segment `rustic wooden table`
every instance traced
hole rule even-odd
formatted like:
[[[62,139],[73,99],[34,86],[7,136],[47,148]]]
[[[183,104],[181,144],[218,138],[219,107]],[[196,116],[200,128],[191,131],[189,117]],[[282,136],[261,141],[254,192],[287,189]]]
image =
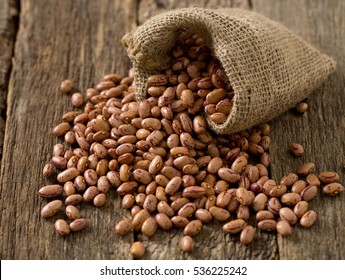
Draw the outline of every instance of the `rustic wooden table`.
[[[0,138],[1,171],[0,208],[0,259],[131,259],[128,249],[133,240],[143,240],[147,247],[145,259],[345,259],[345,195],[331,198],[321,195],[311,202],[311,208],[319,212],[319,221],[309,230],[296,226],[292,236],[283,238],[273,233],[259,233],[253,244],[246,246],[240,244],[237,236],[224,235],[219,224],[213,223],[204,227],[203,233],[196,237],[197,249],[191,254],[184,253],[177,247],[181,232],[176,230],[168,232],[159,231],[149,240],[141,235],[130,234],[120,239],[113,231],[114,224],[126,213],[120,208],[120,200],[115,194],[111,195],[109,203],[101,209],[83,206],[82,212],[90,219],[90,227],[79,234],[73,234],[66,238],[60,238],[52,230],[54,219],[42,220],[39,215],[41,206],[45,204],[36,194],[38,189],[49,182],[41,176],[41,170],[50,157],[53,145],[59,141],[51,133],[51,128],[59,122],[63,113],[71,109],[68,98],[57,89],[61,81],[69,77],[76,82],[79,89],[84,90],[99,81],[104,74],[114,72],[125,74],[131,65],[120,42],[122,36],[153,15],[170,9],[195,5],[206,7],[239,7],[256,11],[285,25],[337,61],[337,70],[331,77],[309,100],[310,110],[302,116],[289,111],[271,122],[272,140],[270,151],[272,158],[271,173],[275,180],[294,170],[304,162],[311,161],[317,163],[318,171],[333,170],[338,171],[344,184],[345,178],[342,163],[344,159],[345,117],[344,111],[345,105],[345,1],[340,0],[328,1],[306,0],[279,1],[269,0],[206,0],[202,1],[146,0],[102,0],[98,1],[84,0],[43,0],[0,0]],[[286,146],[292,141],[300,142],[306,149],[305,157],[296,159],[289,155]]]

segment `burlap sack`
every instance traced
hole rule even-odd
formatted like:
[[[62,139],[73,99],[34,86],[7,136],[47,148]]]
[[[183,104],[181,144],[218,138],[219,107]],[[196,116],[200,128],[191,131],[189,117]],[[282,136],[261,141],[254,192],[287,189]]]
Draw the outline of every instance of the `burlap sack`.
[[[253,12],[237,9],[222,9],[217,10],[198,8],[188,8],[166,12],[148,20],[133,32],[124,37],[123,41],[135,69],[135,81],[137,88],[137,99],[140,100],[146,97],[147,83],[148,76],[159,72],[164,69],[168,68],[172,58],[168,55],[177,38],[181,30],[199,34],[204,38],[215,55],[220,61],[233,86],[235,94],[232,110],[228,118],[224,124],[218,125],[208,120],[210,127],[218,133],[229,133],[242,130],[263,122],[267,122],[304,99],[328,77],[335,67],[335,62],[330,58],[317,50],[280,24]]]

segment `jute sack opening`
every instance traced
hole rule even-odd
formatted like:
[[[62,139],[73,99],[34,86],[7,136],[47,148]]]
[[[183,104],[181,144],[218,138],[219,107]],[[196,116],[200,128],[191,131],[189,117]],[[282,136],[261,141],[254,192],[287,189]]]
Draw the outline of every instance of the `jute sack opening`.
[[[323,82],[335,68],[335,62],[329,57],[324,55],[280,24],[253,12],[237,9],[227,9],[217,10],[198,8],[188,8],[166,12],[148,20],[134,31],[126,35],[123,39],[123,43],[133,64],[135,73],[136,95],[138,101],[146,98],[147,78],[169,67],[172,59],[169,53],[174,45],[178,36],[182,30],[198,34],[203,37],[215,56],[219,59],[234,89],[233,107],[225,123],[218,125],[208,119],[208,124],[216,133],[230,133],[242,130],[258,124],[269,121],[307,97]]]

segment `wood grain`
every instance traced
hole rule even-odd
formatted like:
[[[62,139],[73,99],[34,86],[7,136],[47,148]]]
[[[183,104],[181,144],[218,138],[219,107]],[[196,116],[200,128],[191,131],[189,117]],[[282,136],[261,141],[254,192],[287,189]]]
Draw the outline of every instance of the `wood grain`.
[[[4,154],[1,175],[0,259],[130,259],[128,249],[133,239],[132,234],[120,239],[113,231],[113,227],[122,214],[119,200],[113,195],[109,199],[109,203],[101,209],[83,206],[80,213],[90,220],[90,227],[80,234],[73,234],[66,238],[59,238],[53,231],[54,218],[46,220],[40,218],[40,208],[47,203],[36,195],[38,188],[52,181],[43,179],[41,172],[44,165],[51,157],[53,144],[61,142],[51,134],[52,128],[60,122],[62,114],[72,109],[69,101],[70,97],[61,93],[58,88],[61,81],[67,78],[73,79],[81,92],[85,92],[86,88],[99,81],[104,74],[115,71],[125,75],[130,66],[120,41],[122,36],[136,26],[136,1],[112,1],[108,0],[96,1],[53,1],[22,1],[20,24],[15,53],[14,65],[9,85],[7,129],[4,144]]]
[[[13,54],[16,31],[16,22],[18,17],[18,13],[17,4],[14,0],[5,0],[0,2],[0,166],[3,152],[3,144],[5,127],[6,113],[6,108],[7,90],[10,71],[12,63],[12,58]]]
[[[82,232],[63,238],[57,237],[52,228],[56,217],[46,220],[40,218],[40,208],[47,202],[38,198],[36,192],[42,186],[51,182],[40,176],[43,166],[51,157],[53,144],[62,142],[51,134],[51,129],[61,121],[62,114],[72,109],[68,95],[63,95],[58,88],[61,81],[67,78],[73,79],[81,92],[98,82],[105,73],[116,72],[125,75],[130,65],[120,41],[122,36],[153,15],[175,8],[197,6],[214,8],[231,7],[240,7],[254,10],[282,23],[311,43],[336,59],[338,64],[337,72],[309,99],[310,110],[302,116],[289,112],[272,121],[271,149],[272,161],[271,172],[273,177],[278,180],[285,174],[296,170],[303,162],[315,161],[319,170],[336,170],[344,183],[342,164],[345,147],[343,143],[345,122],[343,111],[344,106],[345,64],[344,52],[345,38],[345,4],[342,0],[325,1],[221,0],[185,1],[163,0],[146,0],[54,1],[26,0],[21,3],[20,23],[8,92],[8,100],[3,159],[0,172],[0,259],[131,259],[128,249],[134,240],[143,240],[147,248],[144,259],[345,259],[345,232],[343,214],[345,209],[344,196],[329,198],[321,196],[310,203],[312,208],[320,214],[317,224],[308,230],[296,227],[293,236],[284,239],[272,233],[259,232],[253,244],[245,247],[238,242],[239,236],[224,235],[219,223],[205,225],[202,233],[195,237],[196,249],[191,255],[180,251],[178,244],[183,232],[176,230],[167,232],[159,231],[150,239],[136,233],[120,237],[113,233],[113,227],[127,212],[122,210],[119,197],[112,192],[107,205],[100,210],[88,205],[82,205],[81,214],[90,220],[90,227]],[[0,75],[9,72],[14,38],[12,34],[12,42],[0,40],[0,51],[7,50],[6,56],[0,56]],[[6,0],[0,2],[0,20],[0,38],[8,39],[12,26],[8,24],[8,7]],[[292,141],[297,141],[304,145],[307,154],[300,159],[293,158],[285,148]],[[7,91],[6,78],[0,88],[2,97]]]
[[[244,0],[193,0],[182,1],[168,0],[142,0],[139,2],[138,23],[140,24],[144,23],[148,19],[153,16],[158,14],[169,10],[182,8],[193,7],[218,8],[233,7],[246,9],[250,9],[250,1]]]
[[[344,55],[345,35],[345,23],[343,15],[345,14],[345,1],[273,1],[268,0],[263,1],[253,0],[253,10],[282,23],[313,45],[332,57],[337,61],[337,70],[325,84],[311,96],[308,102],[310,108],[308,112],[301,116],[291,111],[272,121],[272,130],[270,152],[272,156],[271,170],[273,178],[279,180],[284,175],[292,171],[296,171],[299,166],[306,162],[315,162],[317,166],[317,171],[334,170],[340,174],[341,182],[344,183],[344,171],[342,167],[345,151],[344,139],[345,135],[345,117],[344,113],[345,103],[344,87],[345,83],[345,59]],[[310,203],[310,208],[315,210],[319,215],[318,221],[311,229],[304,229],[299,226],[296,227],[292,236],[288,238],[278,237],[280,259],[345,259],[345,222],[344,218],[345,208],[345,195],[331,198],[320,195]],[[297,141],[305,147],[305,156],[295,159],[287,152],[287,144]]]

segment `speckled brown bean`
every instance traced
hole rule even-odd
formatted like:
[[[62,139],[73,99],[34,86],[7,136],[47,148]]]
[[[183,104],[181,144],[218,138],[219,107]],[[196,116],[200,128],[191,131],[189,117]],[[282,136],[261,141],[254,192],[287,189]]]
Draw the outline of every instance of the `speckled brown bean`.
[[[119,195],[123,196],[127,194],[133,193],[138,187],[138,183],[135,181],[129,181],[122,183],[116,190],[116,191]]]
[[[57,179],[60,183],[64,183],[73,179],[79,175],[79,170],[74,167],[71,167],[58,174]]]
[[[178,228],[184,228],[189,222],[190,221],[186,218],[181,216],[173,216],[171,219],[173,225]]]
[[[75,220],[70,223],[70,227],[71,231],[75,231],[74,232],[83,230],[84,229],[87,227],[88,227],[89,224],[87,220],[83,218],[80,218]]]
[[[266,195],[263,193],[259,193],[254,199],[253,204],[252,202],[252,207],[254,211],[258,212],[264,210],[266,207],[268,199]]]
[[[189,149],[193,149],[195,146],[195,141],[191,135],[190,133],[186,132],[182,132],[180,135],[180,142],[182,146],[187,148]]]
[[[201,221],[197,219],[198,220],[193,220],[188,223],[185,227],[183,233],[185,235],[192,236],[196,236],[202,230],[203,226],[202,222]]]
[[[38,194],[41,197],[46,198],[50,198],[58,196],[62,194],[63,192],[63,188],[59,185],[48,185],[39,189]]]
[[[135,201],[134,196],[132,194],[128,194],[124,196],[121,203],[122,204],[122,208],[125,209],[129,209],[134,205]]]
[[[174,211],[169,205],[166,201],[160,201],[157,205],[157,210],[159,213],[163,213],[167,215],[167,216],[171,218],[174,214]]]
[[[249,219],[250,213],[249,207],[243,205],[239,205],[236,212],[236,216],[238,219],[242,219],[247,221]]]
[[[151,109],[149,103],[145,98],[144,100],[142,100],[139,104],[139,114],[140,118],[144,119],[150,116],[151,111],[149,110]]]
[[[157,75],[153,75],[149,77],[148,76],[148,81],[147,81],[149,85],[154,86],[158,86],[165,85],[169,82],[168,81],[167,77],[163,74],[155,74]]]
[[[83,176],[85,181],[89,186],[93,186],[97,184],[98,176],[95,170],[91,169],[87,169],[84,173]]]
[[[155,194],[158,200],[161,201],[168,201],[168,199],[166,195],[164,187],[160,186],[159,185],[156,189],[156,193]]]
[[[75,111],[72,111],[65,113],[62,118],[63,121],[66,122],[73,122],[73,120],[74,120],[76,116],[78,116],[79,113]]]
[[[281,210],[281,205],[280,201],[276,198],[272,197],[274,198],[270,198],[267,203],[267,209],[275,215],[278,215],[279,213],[280,208]]]
[[[172,227],[172,223],[170,219],[166,214],[162,213],[159,213],[155,215],[155,219],[158,225],[164,230],[170,230]]]
[[[146,219],[147,219],[151,216],[150,215],[147,211],[148,210],[142,209],[133,217],[132,224],[132,229],[136,231],[137,231],[141,230],[142,225]]]
[[[212,216],[215,220],[223,222],[224,221],[228,220],[230,216],[230,212],[227,210],[219,207],[213,206],[208,209],[208,210]]]
[[[172,202],[171,205],[172,210],[175,212],[179,211],[182,207],[183,206],[189,202],[189,199],[183,197],[181,198],[180,198]]]
[[[273,187],[269,193],[269,196],[272,197],[279,197],[286,193],[287,191],[287,187],[284,185],[280,185]]]
[[[315,186],[309,186],[302,190],[302,192],[300,194],[302,198],[302,200],[309,202],[311,200],[317,196],[318,188]]]
[[[289,186],[293,185],[298,179],[298,176],[294,173],[289,173],[289,174],[285,176],[281,179],[280,184],[284,185]]]
[[[106,175],[107,178],[112,186],[117,187],[119,187],[121,184],[121,180],[118,172],[114,171],[109,171]]]
[[[80,218],[80,211],[76,207],[72,205],[68,205],[65,210],[66,216],[71,220],[75,220]]]
[[[125,218],[121,220],[115,225],[115,231],[117,234],[122,236],[125,235],[131,231],[132,227],[132,223],[131,219],[127,218]]]
[[[218,194],[216,201],[217,208],[218,207],[225,208],[229,203],[232,197],[230,193],[226,191],[222,191],[222,192]]]
[[[71,125],[70,124],[66,122],[62,122],[53,129],[53,133],[56,137],[60,137],[64,135],[71,129]]]
[[[190,202],[188,203],[187,203],[181,207],[178,211],[178,215],[184,217],[188,218],[196,211],[196,207],[195,203]]]
[[[262,189],[263,193],[267,196],[269,196],[269,193],[273,188],[274,187],[277,185],[275,181],[271,179],[267,180],[264,184]]]
[[[302,199],[300,195],[296,193],[286,193],[280,197],[280,201],[284,204],[285,204],[289,206],[293,206],[297,204],[297,203],[301,201],[301,199]]]
[[[82,200],[83,199],[82,195],[78,194],[73,194],[69,196],[65,199],[65,204],[68,205],[75,205],[79,204]]]
[[[223,230],[225,233],[234,234],[241,232],[246,225],[246,222],[244,220],[240,219],[236,219],[236,220],[231,221],[223,225]]]
[[[206,132],[207,126],[205,118],[201,116],[196,116],[193,120],[193,129],[195,133],[200,134]]]
[[[255,235],[255,231],[254,227],[250,226],[246,226],[242,229],[240,237],[240,242],[245,245],[248,245],[253,242]]]
[[[232,164],[231,167],[232,170],[239,174],[241,174],[248,162],[247,158],[243,156],[240,156],[236,158]]]
[[[84,103],[83,97],[81,93],[74,93],[71,97],[71,104],[76,107],[79,107],[83,105],[83,101]]]
[[[209,210],[212,206],[216,206],[216,197],[214,196],[209,196],[207,199],[206,203],[205,204],[205,209],[209,211]],[[238,203],[238,202],[235,198],[234,200]],[[227,208],[229,208],[229,205],[228,206]],[[228,203],[230,204],[232,202]],[[229,209],[227,210],[231,211]]]
[[[308,228],[312,226],[316,221],[318,216],[316,212],[312,210],[310,210],[307,212],[301,217],[300,222],[301,226]]]
[[[143,169],[137,169],[133,171],[132,174],[135,180],[136,180],[141,183],[146,185],[150,183],[152,180],[151,176],[148,171],[147,171]],[[120,175],[121,177],[121,172]]]
[[[250,182],[250,183],[254,183],[258,181],[260,179],[259,170],[256,166],[250,166],[248,173],[248,178]]]
[[[147,118],[143,119],[141,124],[142,126],[142,128],[144,128],[150,131],[159,130],[161,129],[161,123],[158,119],[152,118]]]
[[[322,190],[323,194],[327,195],[328,196],[334,196],[339,194],[345,190],[344,186],[338,183],[331,183],[326,185],[325,185]]]
[[[258,222],[257,226],[260,230],[269,231],[275,231],[276,229],[277,222],[274,220],[268,219],[270,220],[262,220]]]
[[[220,181],[217,181],[214,187],[215,192],[216,194],[220,194],[222,192],[227,190],[229,186],[229,182],[228,184],[227,182],[223,180],[218,180]]]
[[[107,174],[108,170],[108,162],[109,164],[108,160],[104,159],[101,159],[98,163],[96,167],[96,172],[98,176],[103,176]],[[119,159],[120,161],[120,156]]]
[[[67,93],[66,94],[72,91],[74,87],[74,82],[71,80],[65,80],[61,83],[60,88],[60,89],[63,93]]]
[[[85,150],[89,150],[90,146],[90,144],[86,139],[84,133],[80,131],[76,131],[74,135],[75,135],[75,138],[77,142],[81,149]]]
[[[149,166],[149,170],[148,168],[149,174],[155,174],[161,169],[163,165],[163,161],[161,156],[157,155],[156,155],[151,162]]]
[[[98,178],[97,182],[97,186],[98,190],[102,193],[108,193],[110,188],[110,183],[106,176],[102,176]]]
[[[129,165],[125,164],[122,164],[119,171],[119,175],[122,182],[127,182],[130,178],[130,176],[131,174]]]
[[[216,174],[220,168],[221,168],[223,164],[222,159],[218,157],[214,157],[208,164],[207,167],[207,171],[211,174]]]
[[[155,219],[156,218],[151,217],[147,219],[146,219],[143,224],[141,230],[144,235],[149,237],[153,236],[156,231],[158,227],[157,223]]]
[[[76,190],[80,192],[84,192],[86,188],[86,183],[83,177],[81,176],[77,176],[74,181],[74,185]]]
[[[269,167],[271,160],[270,154],[266,152],[264,152],[260,157],[260,163],[264,165],[267,169]]]
[[[252,201],[249,195],[249,192],[244,188],[238,188],[236,191],[236,197],[237,199],[242,205],[247,206],[251,205]]]
[[[107,150],[102,144],[96,143],[93,147],[94,154],[100,159],[106,158],[108,154],[108,151]]]
[[[319,173],[318,177],[322,184],[328,184],[338,182],[339,178],[339,176],[336,172],[330,171],[325,171],[327,172],[323,172]]]
[[[186,188],[185,188],[182,193],[182,196],[188,198],[198,198],[203,196],[207,193],[206,192],[205,188],[197,186],[191,186]]]
[[[306,112],[308,109],[308,104],[305,102],[300,102],[296,104],[295,109],[297,112],[302,114]]]
[[[86,171],[88,166],[88,157],[86,156],[81,157],[79,160],[78,160],[76,168],[78,169],[80,173],[82,173]]]
[[[302,180],[297,180],[292,186],[291,190],[292,192],[300,194],[307,186],[306,182]]]
[[[64,195],[68,197],[69,196],[75,194],[76,191],[73,183],[74,182],[68,181],[64,184],[63,189],[63,191]]]
[[[43,169],[43,176],[47,178],[53,175],[56,171],[55,166],[53,164],[49,163],[45,165]]]
[[[281,219],[286,221],[291,225],[297,224],[296,223],[298,219],[294,212],[290,208],[286,207],[284,207],[279,210],[279,214]]]
[[[197,209],[195,213],[195,217],[201,221],[205,224],[210,222],[212,220],[212,216],[210,212],[209,211],[205,209],[200,208],[198,209]]]
[[[139,259],[143,257],[145,253],[145,247],[143,243],[139,241],[137,241],[133,243],[129,250],[134,259]]]
[[[304,153],[304,149],[302,145],[298,143],[293,143],[289,144],[289,149],[292,154],[297,157],[301,157]]]
[[[318,177],[316,176],[318,175],[313,174],[309,174],[306,179],[306,181],[308,184],[309,185],[313,185],[318,187],[322,184],[321,183]]]
[[[44,206],[41,210],[41,217],[44,218],[48,218],[53,216],[59,211],[62,209],[63,203],[61,200],[53,200]]]
[[[258,221],[270,219],[274,219],[274,214],[271,212],[267,210],[262,210],[256,213],[256,220]]]
[[[147,210],[149,213],[153,213],[157,208],[158,200],[156,196],[152,194],[148,194],[150,195],[147,195],[143,204],[143,208]]]
[[[288,222],[284,220],[279,221],[276,225],[276,229],[279,234],[283,236],[287,236],[292,234],[292,228]]]
[[[194,250],[195,244],[193,240],[190,236],[186,235],[187,236],[182,237],[180,241],[180,247],[182,251],[186,252],[190,252]]]
[[[91,187],[87,188],[83,195],[83,199],[88,202],[94,201],[92,200],[99,194],[99,190],[94,186],[89,186]]]
[[[68,224],[65,220],[61,219],[59,219],[54,223],[54,227],[57,234],[63,237],[64,237],[70,234],[70,228]]]
[[[106,204],[107,198],[106,194],[102,193],[100,193],[94,197],[93,202],[94,206],[99,207],[101,207],[105,205]]]
[[[56,168],[61,169],[66,169],[67,165],[67,160],[65,158],[58,156],[54,156],[53,158],[52,156],[51,162]]]
[[[297,170],[297,174],[301,176],[306,176],[310,174],[311,172],[316,166],[314,163],[310,162],[304,164]]]
[[[301,218],[308,210],[309,205],[308,202],[304,201],[302,201],[298,202],[294,207],[293,210],[295,214],[298,217],[296,218]]]
[[[234,183],[238,182],[241,178],[241,176],[236,172],[229,168],[223,167],[218,170],[218,172],[217,172],[219,177],[229,183]]]

